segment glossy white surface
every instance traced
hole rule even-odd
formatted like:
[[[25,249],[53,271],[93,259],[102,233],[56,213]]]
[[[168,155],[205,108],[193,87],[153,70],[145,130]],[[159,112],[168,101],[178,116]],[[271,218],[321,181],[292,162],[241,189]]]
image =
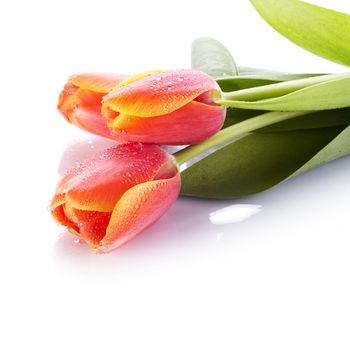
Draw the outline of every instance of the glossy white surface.
[[[209,3],[184,1],[171,2],[161,1],[52,1],[9,1],[0,6],[0,28],[3,35],[1,65],[2,126],[1,131],[1,236],[2,240],[0,305],[1,343],[3,349],[242,349],[349,349],[350,307],[349,295],[350,241],[349,205],[350,201],[350,157],[344,158],[304,174],[266,192],[233,201],[211,201],[181,198],[162,219],[120,250],[106,255],[95,255],[51,220],[47,207],[60,174],[77,159],[111,143],[93,137],[67,124],[55,109],[58,94],[68,76],[78,71],[113,70],[127,73],[159,67],[172,68],[189,67],[189,44],[196,36],[206,35],[216,37],[230,48],[239,64],[296,72],[342,71],[346,69],[311,55],[280,37],[261,20],[246,0],[213,2],[214,10]],[[350,12],[349,1],[314,1]]]

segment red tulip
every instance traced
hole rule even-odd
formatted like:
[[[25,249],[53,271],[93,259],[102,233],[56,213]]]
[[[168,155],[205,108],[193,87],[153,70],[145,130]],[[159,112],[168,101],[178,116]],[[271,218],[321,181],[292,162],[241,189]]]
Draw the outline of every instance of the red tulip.
[[[161,217],[177,198],[180,190],[180,177],[178,169],[174,162],[173,157],[157,145],[134,143],[126,143],[108,149],[83,162],[72,169],[64,176],[58,184],[55,195],[51,203],[51,212],[54,219],[60,224],[67,226],[68,230],[77,235],[98,251],[107,252],[125,243]]]
[[[216,133],[222,126],[225,116],[225,107],[214,104],[214,98],[220,96],[220,90],[215,80],[203,72],[195,70],[176,70],[159,73],[139,75],[129,78],[118,85],[103,98],[102,114],[106,116],[109,127],[113,129],[120,140],[173,145],[195,144],[200,142]]]
[[[116,140],[116,137],[111,134],[111,129],[108,128],[106,120],[101,114],[101,103],[103,96],[107,93],[117,84],[128,77],[124,75],[114,74],[98,74],[84,73],[70,77],[59,97],[58,109],[63,115],[67,121],[84,130],[94,134]]]

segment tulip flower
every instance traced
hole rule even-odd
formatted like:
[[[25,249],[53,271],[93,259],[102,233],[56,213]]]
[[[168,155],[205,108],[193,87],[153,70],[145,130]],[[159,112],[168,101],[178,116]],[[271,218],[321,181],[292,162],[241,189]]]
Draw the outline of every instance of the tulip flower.
[[[103,99],[102,114],[107,118],[109,127],[114,130],[114,134],[121,140],[172,145],[194,144],[199,143],[213,135],[222,127],[225,116],[225,108],[216,104],[213,100],[221,95],[220,89],[215,80],[203,72],[196,70],[175,70],[151,74],[139,74],[123,81],[110,91]]]
[[[157,145],[136,143],[125,143],[105,150],[71,169],[61,180],[57,185],[56,192],[51,203],[51,212],[53,217],[58,223],[67,227],[69,231],[77,235],[97,251],[106,252],[120,246],[135,236],[162,216],[177,198],[180,190],[180,177],[178,169],[173,157]]]
[[[101,114],[101,102],[103,97],[117,84],[128,77],[124,75],[114,74],[99,74],[85,73],[71,76],[65,86],[59,97],[58,109],[63,115],[68,122],[88,132],[115,140],[117,138],[111,134],[111,129],[108,128],[106,120]]]

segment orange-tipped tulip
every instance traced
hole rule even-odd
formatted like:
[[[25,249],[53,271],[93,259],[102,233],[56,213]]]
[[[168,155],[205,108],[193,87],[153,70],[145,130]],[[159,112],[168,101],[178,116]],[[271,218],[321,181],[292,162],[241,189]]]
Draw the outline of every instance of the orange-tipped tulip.
[[[85,73],[74,75],[70,77],[59,97],[58,108],[68,122],[84,130],[94,134],[116,140],[116,137],[111,134],[111,130],[107,125],[106,119],[101,114],[101,102],[103,97],[117,84],[128,77],[124,75],[114,74],[102,74]]]
[[[176,70],[163,72],[139,74],[124,81],[119,84],[103,98],[102,114],[106,116],[110,128],[114,129],[114,133],[120,140],[175,145],[196,144],[213,135],[221,128],[225,117],[225,108],[214,103],[214,98],[220,95],[220,89],[215,80],[203,72],[195,70]]]
[[[51,203],[51,213],[57,222],[67,227],[69,231],[77,235],[98,251],[107,252],[123,244],[135,236],[162,216],[177,198],[180,190],[180,177],[178,169],[171,155],[157,145],[134,143],[126,143],[108,149],[83,162],[72,169],[64,176],[58,184],[55,195]]]

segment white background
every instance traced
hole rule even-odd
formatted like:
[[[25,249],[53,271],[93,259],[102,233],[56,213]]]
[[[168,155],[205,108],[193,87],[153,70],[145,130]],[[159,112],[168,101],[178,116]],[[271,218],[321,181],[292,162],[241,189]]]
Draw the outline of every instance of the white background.
[[[0,295],[1,345],[3,349],[322,349],[350,349],[350,307],[349,296],[350,240],[349,227],[350,179],[350,158],[344,158],[300,176],[264,193],[233,201],[212,201],[180,199],[161,220],[123,248],[106,255],[95,255],[51,220],[47,207],[60,173],[75,161],[110,143],[96,139],[66,123],[56,110],[57,97],[68,76],[81,71],[110,71],[129,73],[155,68],[188,68],[190,63],[189,50],[191,41],[198,36],[212,36],[223,42],[232,52],[238,64],[295,72],[339,72],[345,69],[306,52],[284,39],[260,19],[247,0],[211,1],[87,1],[32,1],[2,1],[0,9],[1,51],[0,61],[1,117],[1,282]],[[315,1],[350,13],[349,1]]]

